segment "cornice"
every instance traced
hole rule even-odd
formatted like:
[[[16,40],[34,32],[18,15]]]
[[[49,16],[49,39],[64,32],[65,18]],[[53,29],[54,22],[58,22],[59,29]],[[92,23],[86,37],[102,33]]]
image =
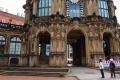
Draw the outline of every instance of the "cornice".
[[[113,25],[117,25],[115,20],[112,18],[104,18],[100,16],[91,16],[76,18],[78,17],[74,18],[65,17],[61,15],[50,15],[52,16],[44,17],[37,17],[32,20],[32,22],[36,24],[40,23],[44,24],[43,23],[47,24],[51,23],[50,24],[52,23],[57,24],[55,23],[63,24],[67,24],[74,23],[76,21],[79,23],[91,24],[95,24],[99,25],[102,24]]]

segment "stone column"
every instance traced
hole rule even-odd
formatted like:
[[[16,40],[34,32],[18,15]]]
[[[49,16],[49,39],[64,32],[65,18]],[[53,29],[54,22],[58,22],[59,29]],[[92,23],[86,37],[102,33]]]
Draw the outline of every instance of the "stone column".
[[[102,57],[100,56],[98,55],[104,55],[103,52],[103,50],[102,39],[100,39],[98,34],[96,33],[94,32],[96,31],[94,31],[90,33],[94,34],[92,35],[88,38],[89,46],[88,45],[89,49],[89,54],[87,55],[88,57],[88,65],[91,66],[95,66],[95,62],[100,58]],[[104,57],[101,58],[105,59],[104,58]]]
[[[38,8],[38,0],[34,0],[33,3],[33,15],[37,16]]]
[[[27,23],[27,25],[30,21],[30,7],[28,6],[25,7],[25,13],[24,11],[25,15],[25,23]]]
[[[110,8],[110,14],[111,12],[110,16],[112,17],[115,16],[115,9],[116,9],[113,3],[113,0],[110,0],[109,4]]]
[[[6,37],[5,45],[4,54],[9,54],[10,52],[10,38],[11,37],[7,36]],[[5,60],[4,64],[7,65],[9,65],[9,57],[5,57],[4,60]]]
[[[31,50],[32,48],[31,53],[29,59],[29,66],[37,66],[38,64],[38,53],[36,47],[37,49],[37,37],[35,35],[34,40],[31,41]]]
[[[52,0],[52,14],[56,14],[58,11],[60,14],[64,14],[64,9],[65,11],[64,7],[65,9],[65,4],[63,0]]]
[[[57,1],[58,0],[52,0],[52,4],[51,9],[52,7],[52,12],[50,13],[55,14],[56,14],[57,10],[56,12],[57,8],[57,4],[58,6]]]
[[[114,52],[117,52],[117,47],[118,49],[117,43],[117,39],[116,41],[115,37],[111,37],[114,39],[110,39],[110,44],[111,56],[113,54],[114,56]]]
[[[22,40],[21,47],[20,55],[19,60],[19,65],[22,66],[28,66],[28,62],[27,51],[27,42],[25,36],[24,36]],[[25,35],[25,34],[24,33],[24,35]]]
[[[5,45],[5,52],[4,50],[5,54],[9,54],[10,41],[10,37],[9,36],[6,38]]]
[[[61,66],[65,66],[66,64],[66,57],[65,59],[66,55],[65,49],[66,51],[65,47],[66,48],[65,42],[65,38],[62,37],[66,35],[65,34],[64,32],[62,33],[60,29],[61,26],[59,25],[56,26],[55,24],[56,32],[52,32],[51,37],[51,49],[50,62],[50,66],[59,66],[57,67]]]
[[[61,15],[62,13],[65,17],[66,15],[66,0],[61,0]]]

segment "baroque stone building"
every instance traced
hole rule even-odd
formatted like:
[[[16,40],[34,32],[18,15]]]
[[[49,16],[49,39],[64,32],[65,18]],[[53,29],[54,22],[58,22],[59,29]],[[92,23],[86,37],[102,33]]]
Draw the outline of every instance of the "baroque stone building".
[[[20,57],[19,53],[20,55],[22,41],[23,37],[23,33],[25,32],[23,29],[24,22],[24,18],[20,16],[11,14],[3,11],[0,11],[0,66],[7,66],[15,64],[18,64],[18,58]]]
[[[100,58],[104,58],[102,59],[107,60],[111,57],[119,61],[120,57],[120,37],[119,33],[116,28],[117,26],[117,21],[115,15],[115,7],[113,4],[113,0],[27,0],[25,6],[24,4],[25,12],[25,24],[24,26],[25,32],[22,33],[21,51],[18,57],[14,58],[14,62],[12,62],[16,65],[23,66],[31,66],[50,67],[48,66],[55,67],[64,67],[69,65],[69,64],[73,66],[95,66],[95,62]]]
[[[0,66],[8,66],[12,65],[10,66],[16,65],[14,66],[18,65],[19,61],[18,63],[19,59],[19,57],[22,57],[20,56],[21,48],[22,40],[24,31],[23,28],[23,26],[22,25],[18,25],[6,23],[0,22]]]
[[[29,66],[67,66],[67,64],[70,64],[74,66],[95,66],[95,61],[96,61],[100,58],[104,58],[102,59],[107,60],[111,57],[113,57],[117,60],[120,59],[120,38],[119,40],[120,35],[116,29],[117,25],[117,21],[115,15],[115,7],[113,3],[113,0],[27,0],[25,5],[24,5],[26,17],[25,15],[25,20],[26,26],[27,24],[29,28],[24,37],[25,37],[25,44],[21,47],[24,47],[21,53],[22,54],[29,54],[29,62],[27,58],[25,58],[25,57],[21,59],[21,65],[26,65],[28,62]]]

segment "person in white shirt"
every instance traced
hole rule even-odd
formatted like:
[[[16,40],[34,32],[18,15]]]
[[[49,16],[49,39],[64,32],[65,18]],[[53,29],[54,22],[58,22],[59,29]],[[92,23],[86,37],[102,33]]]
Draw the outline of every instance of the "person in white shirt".
[[[102,60],[103,59],[99,59],[99,67],[102,78],[105,78],[104,73],[104,66]]]

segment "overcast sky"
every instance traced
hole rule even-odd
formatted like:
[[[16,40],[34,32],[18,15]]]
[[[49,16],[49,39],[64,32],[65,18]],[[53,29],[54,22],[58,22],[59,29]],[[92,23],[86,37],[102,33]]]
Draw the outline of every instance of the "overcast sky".
[[[19,15],[21,15],[24,14],[24,9],[22,7],[25,4],[26,0],[0,0],[0,7],[3,7],[4,9],[3,10],[6,11],[7,8],[9,13],[16,14],[19,13]],[[119,23],[120,23],[120,0],[113,0],[114,1],[114,5],[117,7],[116,14]],[[2,9],[0,8],[0,9]]]

